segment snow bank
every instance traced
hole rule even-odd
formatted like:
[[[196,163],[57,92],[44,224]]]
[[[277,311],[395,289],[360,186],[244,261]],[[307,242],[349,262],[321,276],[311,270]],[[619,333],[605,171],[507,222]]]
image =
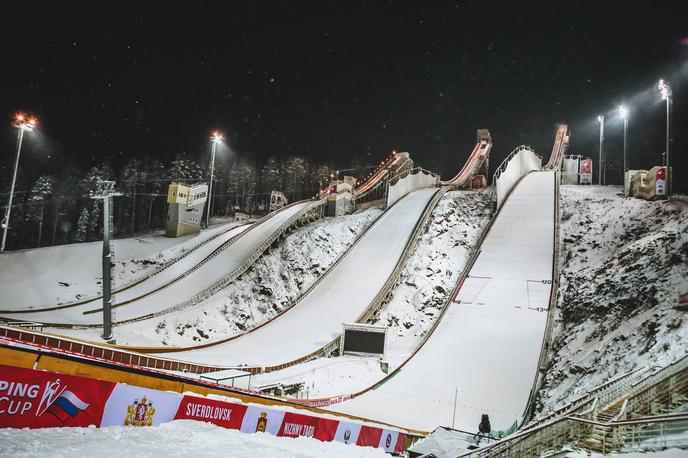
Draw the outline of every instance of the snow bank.
[[[649,364],[666,365],[688,353],[688,315],[676,308],[679,294],[688,292],[688,207],[681,203],[659,201],[655,202],[620,197],[621,188],[615,187],[600,187],[562,186],[561,192],[561,271],[558,303],[559,315],[556,320],[551,360],[539,399],[540,408],[554,409],[618,374]]]
[[[187,420],[177,420],[155,427],[59,428],[35,429],[0,429],[0,441],[3,445],[3,454],[7,456],[20,457],[46,456],[72,458],[76,456],[91,456],[119,458],[124,456],[141,457],[185,457],[190,455],[208,457],[236,457],[277,456],[286,458],[317,457],[386,457],[384,450],[368,447],[356,447],[336,442],[322,442],[306,437],[292,438],[276,437],[267,433],[248,434],[218,427],[212,424]]]

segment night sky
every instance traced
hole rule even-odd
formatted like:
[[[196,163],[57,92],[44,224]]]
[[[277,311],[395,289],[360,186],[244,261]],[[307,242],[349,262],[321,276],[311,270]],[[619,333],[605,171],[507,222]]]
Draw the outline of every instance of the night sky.
[[[355,158],[372,165],[394,149],[411,152],[417,163],[447,176],[456,173],[475,144],[475,128],[489,127],[495,142],[492,162],[495,166],[515,147],[526,142],[548,158],[557,122],[569,123],[572,133],[571,153],[598,156],[598,114],[607,113],[607,147],[612,155],[621,152],[622,125],[614,111],[621,102],[630,105],[629,137],[630,167],[643,168],[659,163],[664,149],[664,107],[655,86],[661,76],[673,84],[675,103],[675,187],[685,186],[687,136],[688,23],[683,2],[627,2],[590,1],[503,2],[226,2],[185,2],[181,8],[172,2],[30,2],[4,4],[0,23],[3,58],[0,106],[4,121],[0,156],[4,161],[13,158],[16,132],[11,127],[12,114],[20,109],[40,116],[41,140],[29,143],[21,165],[45,171],[74,159],[86,165],[106,159],[117,167],[133,156],[172,160],[177,153],[208,154],[208,134],[213,127],[225,131],[235,155],[258,159],[296,155],[340,167]]]

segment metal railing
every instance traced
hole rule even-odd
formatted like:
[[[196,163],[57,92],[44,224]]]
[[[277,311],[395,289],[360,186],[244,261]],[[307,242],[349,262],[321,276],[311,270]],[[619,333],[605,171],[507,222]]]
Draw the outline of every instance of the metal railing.
[[[325,201],[321,201],[316,204],[308,206],[298,212],[281,225],[259,246],[252,251],[236,269],[222,279],[216,282],[201,292],[181,303],[146,315],[116,322],[115,324],[125,324],[155,317],[172,312],[183,310],[204,300],[221,290],[236,279],[242,274],[285,232],[300,220],[305,217],[310,213],[322,216],[322,211],[325,205]],[[194,270],[201,267],[199,266],[194,267]]]
[[[535,154],[538,158],[542,159],[542,156],[535,152],[535,150],[531,146],[523,144],[514,149],[500,164],[494,172],[493,177],[492,184],[496,183],[496,181],[504,170],[505,170],[507,166],[509,161],[519,152],[523,150],[528,150]]]
[[[199,263],[161,286],[137,298],[119,303],[113,304],[113,308],[118,308],[146,295],[159,290],[185,277],[216,256],[261,223],[274,216],[278,212],[272,212],[250,224],[244,230],[230,238],[217,248]],[[133,281],[113,292],[113,294],[119,293],[131,288],[161,273],[172,265],[188,256],[201,247],[232,230],[238,226],[235,226],[212,236],[199,243],[190,249],[166,262],[165,264],[146,276]],[[43,312],[66,309],[89,303],[103,296],[101,295],[85,299],[56,306],[37,309],[11,310],[2,310],[0,313],[16,314],[27,313]],[[46,325],[57,327],[100,327],[101,325],[94,326],[88,325],[77,325],[50,323],[46,323]],[[304,202],[304,200],[287,205],[280,210],[283,210]],[[96,309],[84,312],[85,314],[98,313],[103,309]]]
[[[688,414],[684,413],[638,418],[628,420],[618,419],[605,423],[596,421],[598,413],[616,402],[623,400],[627,401],[616,416],[618,418],[632,414],[637,408],[651,402],[659,396],[667,396],[674,387],[688,392],[688,357],[685,357],[647,376],[647,372],[657,368],[637,369],[616,378],[600,386],[548,416],[528,425],[515,434],[480,449],[459,455],[463,457],[499,456],[504,457],[538,456],[543,452],[558,449],[569,443],[577,443],[582,446],[606,452],[647,444],[647,439],[657,434],[663,435],[674,434],[678,428],[688,432]],[[688,434],[681,439],[665,437],[658,442],[673,440],[683,446],[688,446]],[[630,436],[631,446],[627,445]]]
[[[396,283],[400,274],[408,259],[417,244],[420,232],[427,222],[433,210],[441,198],[449,188],[440,188],[426,206],[424,211],[415,224],[414,229],[410,235],[399,259],[396,264],[394,269],[383,286],[373,299],[364,312],[357,318],[356,322],[365,322],[377,312],[382,305]],[[264,372],[269,372],[286,368],[313,359],[330,354],[340,347],[340,340],[341,336],[338,336],[323,347],[303,357],[293,361],[274,366],[266,367]],[[308,292],[300,297],[304,297]]]

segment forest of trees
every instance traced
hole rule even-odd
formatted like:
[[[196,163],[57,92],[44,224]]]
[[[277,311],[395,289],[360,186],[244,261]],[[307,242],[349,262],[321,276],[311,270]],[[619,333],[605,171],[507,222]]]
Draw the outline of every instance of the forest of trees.
[[[153,160],[130,159],[120,170],[114,170],[107,162],[84,170],[72,162],[58,170],[29,179],[20,165],[14,196],[6,249],[11,250],[68,243],[99,240],[102,236],[102,202],[89,198],[89,191],[95,189],[95,182],[100,179],[116,181],[116,190],[123,194],[114,198],[114,216],[115,236],[124,236],[164,228],[167,210],[166,195],[168,186],[172,181],[188,184],[209,180],[208,159],[200,160],[181,155],[169,163]],[[237,211],[253,214],[263,214],[268,212],[271,191],[280,190],[291,202],[314,196],[320,188],[327,184],[332,168],[321,164],[312,164],[300,157],[291,157],[281,160],[272,157],[260,164],[242,159],[216,161],[214,174],[212,216],[232,215]],[[13,164],[5,163],[0,167],[1,177],[0,198],[5,212]]]

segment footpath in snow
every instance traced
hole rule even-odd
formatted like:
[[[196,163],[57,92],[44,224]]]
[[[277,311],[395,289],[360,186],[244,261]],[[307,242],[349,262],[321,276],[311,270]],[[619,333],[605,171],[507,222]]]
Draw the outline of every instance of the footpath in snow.
[[[490,217],[489,199],[487,192],[465,191],[449,191],[438,203],[413,253],[409,258],[392,293],[391,297],[370,323],[388,326],[386,359],[392,370],[409,356],[437,317],[453,285],[457,280],[467,261],[480,233]],[[350,356],[342,356],[333,358],[321,358],[282,370],[254,376],[252,382],[253,386],[263,386],[281,383],[285,385],[302,385],[298,398],[317,398],[354,392],[372,385],[386,375],[381,371],[379,359]]]
[[[684,309],[678,308],[679,295],[688,292],[688,206],[682,202],[650,201],[621,197],[621,187],[577,186],[561,186],[561,270],[558,303],[560,314],[555,321],[551,360],[543,387],[539,394],[540,408],[554,409],[615,376],[633,369],[653,364],[664,366],[685,355],[688,350],[688,318]]]

